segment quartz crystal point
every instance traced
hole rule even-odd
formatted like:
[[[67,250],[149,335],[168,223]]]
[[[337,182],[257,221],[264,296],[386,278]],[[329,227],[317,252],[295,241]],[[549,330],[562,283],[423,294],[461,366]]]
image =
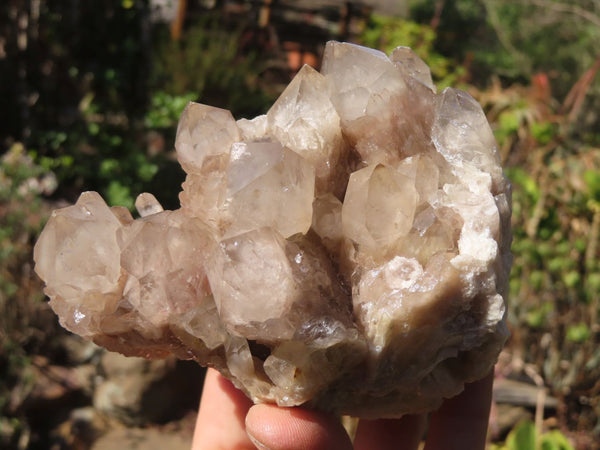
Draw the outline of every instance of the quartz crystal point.
[[[304,66],[265,116],[235,121],[228,111],[190,102],[181,116],[175,143],[179,161],[187,174],[177,211],[165,211],[152,194],[142,194],[135,203],[141,217],[135,220],[125,208],[109,208],[96,192],[84,192],[74,206],[54,211],[35,247],[36,271],[46,283],[46,293],[63,326],[109,349],[126,354],[157,358],[172,354],[216,368],[256,402],[299,405],[369,418],[392,417],[431,410],[490,371],[507,336],[505,305],[510,264],[510,186],[502,172],[493,136],[480,105],[466,93],[450,88],[438,94],[427,65],[409,48],[399,46],[389,57],[379,51],[344,43],[328,42],[321,73]]]

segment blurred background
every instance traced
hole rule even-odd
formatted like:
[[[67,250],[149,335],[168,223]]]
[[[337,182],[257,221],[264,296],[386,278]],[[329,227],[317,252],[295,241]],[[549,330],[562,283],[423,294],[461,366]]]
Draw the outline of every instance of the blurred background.
[[[82,190],[96,190],[112,205],[132,206],[138,192],[153,192],[165,208],[175,208],[183,174],[174,157],[173,142],[179,114],[190,99],[231,110],[237,119],[264,113],[303,63],[318,68],[326,40],[346,40],[389,51],[399,45],[411,46],[430,66],[439,90],[449,85],[467,90],[482,104],[492,125],[506,171],[514,186],[514,265],[510,282],[509,324],[512,336],[496,367],[495,400],[491,418],[490,445],[491,449],[594,449],[600,443],[600,171],[600,0],[416,0],[412,1],[212,0],[3,0],[0,11],[0,448],[19,449],[189,448],[203,373],[195,364],[171,360],[150,362],[107,353],[60,328],[44,297],[41,283],[33,271],[32,247],[51,210],[73,203]]]

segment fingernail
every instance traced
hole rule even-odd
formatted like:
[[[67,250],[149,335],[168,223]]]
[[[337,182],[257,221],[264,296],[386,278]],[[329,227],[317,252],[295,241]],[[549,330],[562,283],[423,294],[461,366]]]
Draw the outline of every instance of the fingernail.
[[[254,437],[252,434],[247,431],[246,431],[248,436],[251,441],[258,449],[265,450],[270,450],[270,449]]]

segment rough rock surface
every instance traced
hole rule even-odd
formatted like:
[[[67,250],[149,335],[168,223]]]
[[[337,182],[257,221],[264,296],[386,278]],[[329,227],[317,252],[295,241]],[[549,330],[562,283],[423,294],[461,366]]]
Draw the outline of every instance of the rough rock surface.
[[[142,217],[136,220],[122,207],[109,208],[96,192],[84,192],[75,205],[54,212],[35,247],[36,271],[46,283],[46,292],[63,326],[107,348],[128,355],[158,358],[171,354],[217,368],[256,402],[307,406],[363,417],[393,417],[437,408],[443,398],[459,394],[465,382],[481,378],[491,369],[508,334],[505,323],[505,301],[510,263],[510,186],[502,172],[492,132],[478,103],[464,92],[449,88],[437,94],[428,68],[409,48],[398,48],[390,55],[351,44],[331,42],[326,47],[321,74],[305,65],[265,116],[235,121],[228,111],[191,102],[182,114],[176,137],[177,156],[187,174],[177,211],[165,211],[151,194],[142,194],[135,205]]]

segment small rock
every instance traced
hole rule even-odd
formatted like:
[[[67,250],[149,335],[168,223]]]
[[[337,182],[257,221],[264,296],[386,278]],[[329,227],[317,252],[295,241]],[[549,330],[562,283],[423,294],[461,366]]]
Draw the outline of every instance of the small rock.
[[[491,415],[489,428],[492,439],[496,440],[504,438],[517,424],[526,419],[533,420],[533,413],[524,407],[505,404],[495,404]]]
[[[54,440],[62,442],[71,450],[85,450],[89,449],[93,442],[101,436],[108,429],[109,425],[106,419],[101,416],[93,407],[83,407],[72,410],[67,420],[58,426],[53,435]]]
[[[189,450],[191,443],[191,439],[182,436],[178,434],[164,433],[151,428],[147,429],[134,428],[132,429],[120,429],[112,431],[98,439],[91,448],[91,450],[104,450],[127,449],[134,450],[138,449],[142,450]]]
[[[67,334],[62,337],[60,343],[67,354],[67,361],[71,364],[76,365],[90,362],[96,357],[105,352],[105,350],[92,342],[72,334]]]
[[[167,371],[175,365],[175,359],[157,360],[153,361],[137,357],[127,357],[121,354],[113,352],[105,352],[101,358],[100,364],[106,378],[109,379],[123,375],[151,373],[158,377],[161,374]]]
[[[101,359],[106,378],[96,389],[93,400],[94,407],[105,415],[129,426],[137,426],[149,423],[163,423],[182,415],[191,408],[196,408],[200,395],[204,370],[195,363],[172,360],[150,361],[139,358],[129,358],[109,352]]]

